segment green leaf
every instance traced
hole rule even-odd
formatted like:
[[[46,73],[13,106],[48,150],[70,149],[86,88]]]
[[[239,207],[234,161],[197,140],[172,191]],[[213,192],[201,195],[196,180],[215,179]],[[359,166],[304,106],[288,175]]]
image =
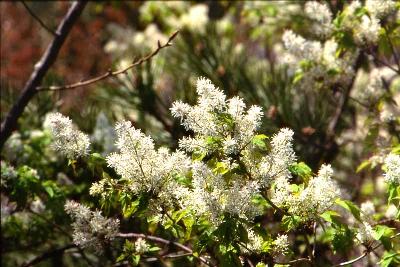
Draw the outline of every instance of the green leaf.
[[[284,215],[282,219],[282,225],[286,231],[288,231],[296,228],[300,225],[301,219],[301,217],[294,215],[289,215],[291,216]]]
[[[332,240],[332,244],[334,253],[339,252],[344,252],[349,250],[353,245],[354,234],[351,230],[346,227],[344,228],[338,229],[334,231]]]
[[[47,192],[51,199],[54,195],[54,191],[52,187],[50,186],[45,186],[44,188],[46,192]]]
[[[400,264],[400,252],[391,252],[385,251],[382,257],[381,261],[379,261],[379,265],[382,267],[397,266]]]
[[[361,222],[361,218],[360,215],[361,213],[359,208],[352,202],[348,200],[344,200],[338,199],[337,198],[336,203],[351,212],[354,217],[359,221]]]
[[[320,215],[321,219],[322,218],[326,221],[331,223],[332,225],[332,226],[336,227],[341,225],[341,222],[339,221],[340,215],[335,211],[329,210]]]
[[[207,154],[206,152],[194,151],[196,152],[193,152],[192,156],[192,160],[195,161],[200,161],[204,159]]]
[[[296,163],[290,166],[289,169],[291,173],[300,177],[303,179],[307,179],[311,177],[312,175],[312,171],[310,167],[305,163],[303,162],[298,162],[300,163]]]
[[[214,173],[217,174],[222,174],[222,175],[227,173],[229,170],[229,169],[226,164],[227,163],[221,162],[217,162],[215,168],[213,170]]]
[[[393,202],[393,200],[399,199],[400,197],[400,185],[397,185],[393,183],[390,183],[388,187],[388,202],[389,204]]]
[[[362,172],[361,171],[371,165],[371,162],[368,160],[363,161],[358,167],[357,166],[356,173]]]
[[[267,148],[266,144],[264,140],[268,138],[267,136],[263,134],[258,134],[260,135],[255,135],[252,139],[251,141],[253,145],[254,145],[261,149],[265,149]]]
[[[385,225],[377,225],[374,230],[374,238],[377,240],[381,240],[382,237],[389,237],[393,235],[394,233],[393,228],[391,228]]]

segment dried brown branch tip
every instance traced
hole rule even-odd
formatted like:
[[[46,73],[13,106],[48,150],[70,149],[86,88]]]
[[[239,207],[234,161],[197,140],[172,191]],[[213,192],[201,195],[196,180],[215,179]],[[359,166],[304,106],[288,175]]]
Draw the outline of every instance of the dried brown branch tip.
[[[177,30],[169,37],[167,42],[163,46],[159,40],[157,43],[158,45],[156,49],[147,55],[142,57],[138,60],[132,62],[132,64],[122,69],[113,71],[110,67],[106,73],[89,79],[84,80],[71,84],[59,86],[42,86],[36,87],[36,91],[51,91],[68,90],[93,84],[102,80],[121,74],[126,74],[128,70],[145,62],[149,60],[155,56],[160,50],[164,48],[172,45],[171,41],[178,35],[179,31]]]

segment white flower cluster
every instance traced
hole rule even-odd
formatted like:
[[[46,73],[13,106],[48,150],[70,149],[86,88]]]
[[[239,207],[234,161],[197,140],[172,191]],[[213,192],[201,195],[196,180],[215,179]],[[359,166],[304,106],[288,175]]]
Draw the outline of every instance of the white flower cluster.
[[[366,222],[372,222],[373,220],[373,215],[375,215],[375,209],[374,204],[370,201],[365,201],[367,202],[363,202],[360,207],[361,213],[361,219]]]
[[[288,236],[285,234],[281,234],[283,235],[278,235],[276,239],[274,241],[274,252],[278,254],[285,254],[288,252],[289,248]]]
[[[93,248],[97,252],[101,253],[106,242],[106,241],[111,240],[118,234],[119,228],[119,219],[108,219],[102,216],[100,211],[92,211],[87,207],[74,201],[67,201],[65,205],[65,211],[72,217],[74,221],[72,225],[74,231],[73,235],[73,239],[75,244],[81,247],[86,247]]]
[[[380,22],[378,18],[374,17],[370,17],[366,15],[365,15],[361,17],[361,23],[357,24],[354,37],[355,37],[355,41],[359,44],[363,44],[365,42],[374,44],[378,41],[379,37]]]
[[[208,15],[208,6],[203,4],[198,4],[190,7],[187,13],[181,15],[178,22],[175,26],[181,26],[178,28],[186,28],[194,32],[200,32],[204,33],[205,31],[205,27],[209,20]]]
[[[171,111],[173,116],[181,119],[182,125],[188,130],[192,130],[195,134],[194,138],[191,137],[180,140],[180,147],[189,152],[197,151],[209,153],[213,152],[213,145],[206,142],[211,138],[216,138],[223,143],[227,154],[235,153],[242,150],[250,142],[261,122],[262,114],[261,108],[257,106],[252,106],[245,112],[245,104],[241,98],[235,97],[226,101],[226,97],[223,92],[214,86],[211,81],[205,78],[199,78],[197,81],[197,92],[199,96],[197,105],[193,107],[180,101],[176,101],[172,106]]]
[[[182,151],[178,151],[171,153],[165,148],[155,149],[153,140],[149,137],[144,135],[141,131],[134,128],[129,121],[124,121],[117,124],[115,129],[118,137],[116,145],[120,153],[112,153],[106,159],[109,166],[115,169],[116,172],[127,182],[129,190],[134,194],[147,193],[152,196],[153,206],[156,208],[164,207],[173,203],[173,192],[178,189],[180,185],[175,180],[176,175],[186,172],[190,166],[190,160]]]
[[[290,172],[288,168],[296,162],[296,156],[292,146],[294,132],[290,129],[284,128],[272,137],[271,144],[271,149],[270,153],[261,160],[260,167],[258,171],[262,177],[262,184],[268,184],[274,179],[289,179],[291,176]]]
[[[239,179],[231,185],[224,179],[222,175],[214,174],[210,168],[206,164],[199,162],[195,162],[192,167],[193,177],[193,189],[180,192],[175,192],[181,200],[182,206],[195,212],[196,216],[207,216],[214,225],[219,225],[222,221],[223,215],[227,213],[244,219],[251,220],[261,212],[255,203],[252,202],[253,197],[258,193],[258,183],[251,181],[249,182],[241,181],[239,176],[234,178]]]
[[[18,176],[18,174],[14,167],[7,162],[2,160],[0,162],[1,169],[0,167],[1,175],[1,186],[4,187],[8,187],[11,182],[16,180]]]
[[[396,9],[396,5],[394,1],[390,0],[382,0],[378,1],[374,0],[368,0],[365,2],[365,6],[362,6],[361,1],[355,0],[348,5],[344,11],[344,17],[341,24],[341,29],[352,32],[354,36],[356,43],[360,45],[369,44],[376,44],[379,38],[379,32],[381,28],[380,23],[383,18],[391,13],[394,13]],[[364,8],[369,14],[362,13]]]
[[[248,242],[246,243],[246,247],[241,248],[242,251],[247,254],[251,254],[258,253],[262,252],[263,240],[263,238],[252,230],[250,229],[247,230],[248,234]]]
[[[332,30],[332,14],[329,8],[326,4],[324,4],[314,1],[310,1],[305,4],[305,13],[308,17],[314,21],[313,28],[316,34],[323,36],[329,36]]]
[[[90,142],[88,136],[75,128],[71,120],[59,113],[50,113],[46,118],[44,123],[44,127],[50,129],[54,138],[53,146],[55,150],[56,150],[70,159],[73,159],[87,155],[89,151]]]
[[[359,227],[357,231],[356,238],[356,239],[359,243],[366,244],[374,240],[374,235],[375,233],[371,225],[367,222],[363,222]]]
[[[338,47],[337,42],[333,39],[329,39],[323,43],[316,41],[307,40],[296,34],[291,30],[286,30],[282,37],[283,43],[286,50],[283,59],[283,63],[288,65],[290,73],[302,73],[300,86],[307,88],[315,88],[317,84],[322,82],[325,85],[333,84],[339,81],[345,83],[349,81],[354,72],[352,65],[358,53],[350,54],[346,54],[339,58],[335,55]]]
[[[394,77],[396,73],[394,71],[387,67],[382,67],[384,68],[374,68],[370,71],[369,76],[368,83],[366,86],[365,90],[359,94],[364,98],[366,98],[371,100],[375,100],[382,96],[384,92],[384,80],[388,81],[389,80],[393,77]]]
[[[185,192],[179,192],[183,206],[194,210],[199,216],[204,215],[209,216],[215,225],[219,224],[225,213],[249,220],[253,219],[260,211],[252,200],[259,192],[260,188],[265,188],[275,179],[280,176],[287,178],[290,174],[287,168],[294,163],[296,158],[292,147],[293,131],[284,128],[272,138],[270,154],[264,156],[260,155],[252,141],[257,138],[256,131],[261,122],[262,112],[258,106],[252,106],[246,112],[246,106],[241,98],[235,97],[227,100],[223,92],[214,86],[209,79],[201,78],[197,80],[197,92],[199,96],[197,105],[193,106],[178,101],[174,103],[171,109],[173,116],[181,119],[181,123],[186,129],[194,131],[194,136],[181,139],[179,143],[180,147],[189,152],[202,153],[210,155],[218,155],[218,165],[212,166],[196,161],[192,166],[193,180],[193,188]],[[235,173],[236,169],[242,169],[242,173]],[[223,169],[222,173],[217,171]]]
[[[317,177],[311,178],[306,188],[293,187],[284,177],[280,177],[276,182],[273,198],[272,200],[277,206],[287,208],[289,213],[299,216],[304,220],[313,219],[332,207],[336,199],[340,197],[340,191],[335,181],[331,179],[333,171],[330,165],[322,165],[318,173]]]
[[[141,254],[147,253],[150,248],[149,244],[147,243],[145,239],[141,238],[139,238],[135,241],[134,245],[136,253]]]
[[[378,0],[380,1],[374,0],[366,0],[365,5],[367,9],[371,16],[374,16],[378,18],[382,18],[387,15],[394,12],[396,8],[396,4],[395,1],[391,0]]]
[[[394,154],[395,153],[391,153],[385,158],[385,162],[384,160],[386,170],[384,175],[386,182],[395,184],[399,185],[400,183],[400,155]]]

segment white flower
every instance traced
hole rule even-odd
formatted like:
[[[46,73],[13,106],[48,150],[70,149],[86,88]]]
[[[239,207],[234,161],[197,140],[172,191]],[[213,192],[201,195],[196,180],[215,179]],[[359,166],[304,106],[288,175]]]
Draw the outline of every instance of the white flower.
[[[135,242],[134,244],[135,248],[135,251],[139,254],[143,254],[147,252],[150,248],[150,247],[146,241],[146,240],[142,238],[138,238]]]
[[[384,176],[387,183],[400,184],[400,155],[399,155],[391,153],[385,158],[385,166],[386,170]]]
[[[359,226],[356,236],[357,241],[364,244],[374,240],[374,232],[372,226],[367,222],[362,222],[364,223]]]
[[[50,113],[46,118],[44,125],[50,129],[54,138],[53,147],[62,154],[71,159],[84,156],[88,154],[90,144],[89,137],[74,127],[71,120],[59,113]]]
[[[302,37],[297,35],[290,30],[286,30],[283,35],[282,38],[285,47],[289,53],[298,58],[302,58],[310,60],[318,60],[320,57],[322,49],[320,43],[316,41],[310,41],[306,40]]]
[[[390,219],[394,219],[398,218],[398,217],[400,214],[398,209],[394,204],[390,204],[387,209],[385,213],[385,217]]]
[[[262,251],[263,239],[260,235],[256,234],[253,230],[249,229],[247,230],[248,234],[248,239],[250,240],[246,243],[246,247],[241,247],[244,253],[252,254],[255,253],[259,253]]]
[[[361,22],[356,29],[355,34],[355,40],[358,44],[362,44],[365,42],[369,43],[374,44],[378,41],[379,36],[380,22],[376,17],[371,17],[371,18],[366,15],[365,15],[361,17]]]
[[[362,213],[361,214],[361,218],[365,221],[370,221],[374,220],[372,218],[375,213],[375,208],[373,203],[372,202],[368,200],[368,201],[362,203],[360,207]]]
[[[339,197],[341,193],[335,181],[331,179],[333,171],[330,165],[322,165],[318,173],[317,177],[311,178],[306,188],[295,190],[284,177],[279,178],[276,182],[272,201],[278,206],[283,207],[288,209],[289,213],[299,216],[305,221],[317,217],[324,212],[330,209],[334,205],[334,201]]]
[[[285,234],[281,234],[283,235],[278,235],[276,239],[274,241],[274,251],[279,254],[286,254],[288,251],[289,247],[288,236]]]
[[[332,18],[332,14],[329,8],[326,4],[322,4],[318,2],[314,1],[311,1],[306,3],[305,8],[305,12],[307,16],[311,19],[315,21],[313,28],[316,32],[316,33],[321,35],[324,36],[329,35],[332,29],[332,24],[331,26]]]
[[[201,32],[203,33],[205,31],[205,27],[209,19],[208,18],[208,6],[203,4],[196,4],[198,5],[194,5],[189,9],[188,13],[184,14],[180,17],[180,22],[181,26],[185,27],[194,32]]]
[[[41,213],[44,212],[44,211],[46,207],[45,205],[40,198],[36,198],[30,205],[30,209],[33,211],[37,213]]]
[[[259,171],[262,177],[263,182],[261,183],[266,185],[270,183],[274,179],[276,180],[280,177],[287,179],[291,177],[290,173],[288,169],[296,160],[296,156],[292,146],[294,132],[290,129],[284,128],[272,137],[271,146],[271,152],[261,160],[260,165],[260,169]]]
[[[193,177],[193,189],[185,192],[180,196],[181,202],[183,207],[191,210],[199,216],[207,216],[216,227],[222,222],[223,216],[226,213],[248,220],[251,220],[260,213],[259,209],[252,201],[253,197],[259,192],[257,182],[251,182],[235,181],[234,185],[229,185],[223,178],[221,175],[216,175],[203,163],[199,162],[195,162],[192,167]]]
[[[395,1],[389,0],[366,0],[365,5],[371,15],[371,16],[375,16],[378,18],[382,18],[387,15],[395,11],[396,9],[396,5]]]
[[[108,240],[112,240],[118,234],[119,226],[119,219],[108,219],[102,216],[100,211],[92,211],[87,207],[76,202],[72,201],[67,201],[65,205],[65,211],[72,217],[74,221],[72,225],[73,229],[74,229],[73,238],[75,244],[82,247],[89,247],[95,249],[96,252],[101,253],[103,248],[104,241]]]
[[[164,148],[155,149],[153,140],[149,137],[144,135],[141,131],[134,128],[128,120],[117,124],[116,129],[118,138],[116,144],[120,152],[110,154],[106,159],[109,166],[115,169],[116,172],[127,182],[129,190],[134,194],[147,193],[154,197],[151,204],[154,212],[161,205],[167,206],[173,204],[173,191],[179,186],[175,180],[175,175],[186,172],[190,165],[190,159],[181,151],[177,151],[171,154],[168,149]],[[98,192],[100,184],[92,189],[93,194]]]

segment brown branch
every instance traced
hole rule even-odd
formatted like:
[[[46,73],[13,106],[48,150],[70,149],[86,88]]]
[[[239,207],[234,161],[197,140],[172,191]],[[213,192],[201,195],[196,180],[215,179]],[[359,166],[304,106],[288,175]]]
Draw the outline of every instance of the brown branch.
[[[87,86],[105,79],[116,76],[120,74],[125,74],[128,70],[145,62],[149,60],[153,57],[159,53],[159,51],[166,47],[171,46],[171,42],[177,35],[179,31],[175,31],[169,38],[167,42],[162,45],[159,41],[157,48],[152,52],[146,56],[134,62],[128,66],[122,69],[114,71],[109,70],[102,75],[86,80],[67,85],[59,86],[41,87],[37,87],[37,91],[52,91],[65,90],[74,89],[80,87]]]
[[[172,241],[155,236],[148,235],[139,233],[120,233],[116,236],[123,238],[141,238],[152,241],[158,243],[164,244],[169,246],[172,245],[180,249],[181,250],[186,252],[195,257],[205,264],[209,266],[214,266],[213,264],[204,258],[200,256],[195,256],[193,250],[186,246],[180,243]]]
[[[42,21],[29,7],[25,2],[26,1],[21,1],[22,4],[30,15],[47,31],[54,36],[55,36],[59,35],[55,32]]]
[[[73,237],[65,230],[60,226],[46,218],[45,216],[32,210],[29,207],[28,211],[40,218],[57,229],[63,234],[67,236],[70,240],[73,240]],[[84,260],[85,260],[88,265],[94,267],[93,263],[90,260],[86,255],[82,248],[78,246],[76,246],[76,247]]]
[[[301,262],[307,262],[311,264],[313,262],[308,258],[301,258],[293,260],[286,262],[275,262],[274,260],[274,263],[279,264],[285,265],[289,265]]]
[[[348,86],[344,90],[341,94],[340,101],[330,122],[327,128],[326,133],[328,140],[327,144],[328,143],[330,146],[330,143],[334,142],[335,135],[338,124],[343,113],[346,109],[350,94],[357,74],[354,74]],[[363,53],[360,53],[357,58],[355,63],[354,68],[355,73],[356,73],[360,66],[363,58]]]
[[[382,242],[374,247],[370,248],[365,251],[359,256],[355,258],[345,262],[340,263],[336,265],[333,266],[335,267],[344,266],[349,265],[360,260],[376,250],[378,248],[384,244]],[[392,239],[400,235],[400,233],[398,233],[394,235],[389,238]]]
[[[29,101],[33,98],[38,91],[36,89],[43,79],[49,69],[55,61],[62,46],[70,32],[73,26],[79,17],[87,3],[87,1],[74,1],[72,4],[67,13],[59,25],[56,32],[57,34],[49,45],[39,61],[37,62],[31,75],[18,99],[6,116],[1,125],[0,134],[0,150],[3,148],[4,144],[11,134],[14,129],[16,128],[18,119],[22,114]]]
[[[266,201],[267,201],[269,205],[277,211],[285,215],[290,216],[291,214],[285,210],[275,205],[268,197],[265,192],[261,191],[261,194]]]
[[[71,248],[75,248],[77,246],[74,244],[69,244],[62,247],[56,249],[50,250],[52,251],[47,251],[31,260],[21,265],[21,267],[24,267],[33,266],[47,259],[55,257],[59,257],[59,255],[64,253],[64,251]]]

